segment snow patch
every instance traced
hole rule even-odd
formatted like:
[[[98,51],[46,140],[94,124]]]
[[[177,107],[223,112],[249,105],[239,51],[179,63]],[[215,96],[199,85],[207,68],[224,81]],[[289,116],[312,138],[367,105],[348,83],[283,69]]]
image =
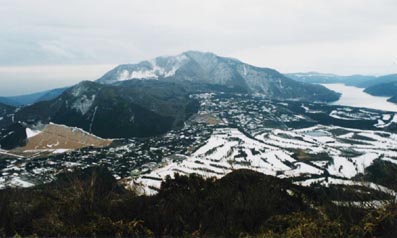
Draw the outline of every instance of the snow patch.
[[[83,115],[85,115],[89,110],[94,102],[95,98],[95,95],[92,95],[91,98],[89,98],[85,95],[83,95],[83,96],[77,99],[72,105],[72,109],[73,109],[80,112]]]
[[[156,58],[146,62],[150,64],[149,68],[142,66],[138,66],[132,70],[124,69],[119,72],[117,76],[117,81],[123,81],[133,79],[156,79],[169,77],[174,76],[176,72],[188,58],[183,54],[173,57],[162,57]],[[166,60],[165,65],[160,65],[159,63],[160,59],[161,61]]]
[[[33,130],[29,128],[26,128],[27,139],[28,138],[30,138],[35,136],[41,133],[41,131],[37,130]]]

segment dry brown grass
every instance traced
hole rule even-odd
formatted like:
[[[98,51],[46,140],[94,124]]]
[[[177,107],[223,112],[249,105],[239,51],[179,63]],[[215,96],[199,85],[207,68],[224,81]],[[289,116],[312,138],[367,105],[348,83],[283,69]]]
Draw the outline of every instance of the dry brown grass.
[[[204,114],[200,115],[196,115],[194,119],[196,121],[201,123],[205,123],[211,125],[216,125],[220,123],[220,120],[214,116],[210,114]]]
[[[43,129],[41,133],[37,135],[30,138],[27,144],[23,147],[18,148],[13,151],[16,152],[30,151],[41,150],[71,149],[77,149],[90,146],[97,147],[103,147],[107,146],[111,144],[112,140],[104,139],[95,136],[85,132],[79,129],[62,125],[53,124],[49,124]]]

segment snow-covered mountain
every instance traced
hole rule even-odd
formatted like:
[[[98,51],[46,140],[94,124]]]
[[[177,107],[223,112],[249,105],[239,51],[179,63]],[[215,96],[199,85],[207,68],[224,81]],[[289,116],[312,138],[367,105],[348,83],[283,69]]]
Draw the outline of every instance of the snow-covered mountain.
[[[197,83],[201,83],[232,86],[243,89],[249,93],[259,93],[275,99],[298,99],[314,101],[333,101],[338,99],[338,94],[319,85],[314,85],[295,81],[287,77],[273,69],[256,67],[242,62],[236,59],[218,56],[212,53],[206,53],[194,51],[188,51],[176,56],[160,57],[147,61],[143,61],[137,64],[128,64],[120,65],[105,74],[97,82],[105,84],[111,84],[122,81],[133,79],[151,79],[181,81],[192,81]]]
[[[154,59],[146,61],[143,61],[137,64],[126,64],[120,65],[105,74],[105,75],[96,81],[106,84],[110,84],[115,82],[128,80],[131,79],[157,79],[170,77],[175,75],[175,74],[178,69],[189,61],[189,59],[186,55],[186,53],[177,56],[171,57],[158,57]]]

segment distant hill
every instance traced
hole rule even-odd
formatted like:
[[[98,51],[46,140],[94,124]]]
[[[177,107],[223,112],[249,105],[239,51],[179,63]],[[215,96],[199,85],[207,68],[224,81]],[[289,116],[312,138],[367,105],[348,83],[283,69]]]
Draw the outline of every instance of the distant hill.
[[[397,103],[397,96],[394,96],[390,98],[387,100],[390,102]]]
[[[62,88],[58,88],[35,93],[17,96],[4,97],[0,97],[0,103],[1,103],[13,106],[20,106],[33,104],[37,102],[50,100],[56,98],[69,88],[70,87],[66,87]]]
[[[362,88],[366,88],[374,86],[378,84],[382,84],[386,83],[397,82],[397,74],[393,74],[381,76],[359,75],[342,76],[334,74],[328,74],[313,72],[307,73],[293,73],[285,74],[286,76],[298,81],[308,83],[323,84],[338,83],[342,83],[346,85],[359,87]]]
[[[365,93],[366,92],[373,95],[380,96],[396,96],[397,94],[397,81],[394,82],[377,84],[373,86],[371,86],[365,89]]]
[[[3,104],[10,106],[20,106],[21,104],[21,103],[15,100],[14,100],[10,97],[0,97],[0,103]]]
[[[377,77],[375,80],[367,81],[368,82],[363,82],[360,86],[364,88],[368,88],[379,84],[383,84],[397,82],[397,74],[389,74],[391,75],[386,75]]]
[[[382,83],[371,86],[365,89],[365,93],[366,92],[372,95],[377,96],[392,97],[388,100],[392,102],[396,102],[397,96],[397,78],[396,81],[387,83]]]
[[[111,84],[122,81],[133,79],[146,79],[165,80],[177,82],[184,81],[238,87],[244,89],[249,93],[256,93],[263,94],[273,99],[280,99],[284,100],[288,99],[312,101],[334,101],[340,98],[338,94],[322,86],[309,84],[295,81],[272,69],[256,67],[242,62],[236,59],[218,56],[212,53],[208,53],[193,51],[188,51],[176,56],[164,57],[158,57],[149,61],[145,61],[135,64],[130,64],[120,65],[113,69],[96,81],[103,84]]]
[[[321,84],[342,83],[350,86],[365,87],[364,85],[368,84],[368,83],[373,81],[377,78],[374,76],[364,75],[360,75],[342,76],[334,74],[327,74],[314,72],[310,72],[308,73],[293,73],[285,74],[286,76],[291,78],[300,82],[311,83]]]

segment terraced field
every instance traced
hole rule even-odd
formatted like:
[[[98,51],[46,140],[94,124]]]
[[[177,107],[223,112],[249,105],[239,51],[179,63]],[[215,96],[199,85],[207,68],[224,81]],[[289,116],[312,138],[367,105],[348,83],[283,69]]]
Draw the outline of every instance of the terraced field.
[[[376,131],[351,129],[332,126],[316,126],[308,128],[291,130],[277,129],[257,135],[255,138],[245,134],[235,128],[222,128],[216,129],[206,143],[195,151],[192,155],[181,161],[173,161],[131,182],[133,186],[141,185],[142,191],[148,194],[155,193],[160,187],[162,181],[168,176],[172,177],[177,173],[187,175],[193,173],[206,177],[219,177],[238,169],[249,169],[282,178],[290,178],[300,184],[308,186],[314,182],[344,184],[348,183],[355,184],[351,179],[360,174],[377,159],[388,161],[397,164],[397,134]]]

